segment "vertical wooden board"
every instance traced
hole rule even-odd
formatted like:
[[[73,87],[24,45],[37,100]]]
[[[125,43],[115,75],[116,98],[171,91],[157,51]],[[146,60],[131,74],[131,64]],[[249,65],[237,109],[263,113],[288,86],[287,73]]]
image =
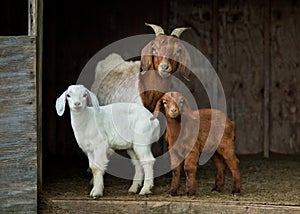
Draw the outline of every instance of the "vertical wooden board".
[[[299,153],[300,151],[299,130],[299,117],[300,113],[299,109],[300,105],[299,95],[300,75],[300,46],[299,42],[300,34],[300,2],[291,0],[285,1],[276,0],[271,2],[271,86],[270,90],[271,96],[271,114],[270,118],[271,124],[271,135],[270,150],[273,152],[288,154],[289,153]]]
[[[182,34],[181,38],[191,44],[197,48],[210,60],[212,59],[212,21],[213,17],[212,10],[212,1],[207,0],[201,1],[193,0],[187,1],[183,1],[177,0],[175,1],[170,1],[169,31],[170,31],[177,27],[191,27],[192,29],[183,34]]]
[[[36,99],[36,44],[35,37],[30,37],[25,36],[21,37],[0,37],[0,131],[0,212],[25,213],[35,213],[37,206],[37,181],[36,144],[37,140]]]
[[[183,1],[178,0],[174,1],[170,1],[169,24],[169,34],[174,28],[181,27],[191,27],[191,30],[184,32],[180,38],[193,46],[201,52],[208,61],[212,62],[213,56],[213,35],[212,25],[213,19],[213,14],[212,9],[213,5],[213,1],[208,0],[200,1],[195,0],[187,1]],[[191,81],[192,82],[186,83],[196,100],[199,108],[210,107],[210,104],[207,93],[201,82],[196,77],[192,76]],[[201,79],[204,78],[210,78],[208,72],[201,72],[197,74],[199,74]],[[192,56],[192,60],[202,60],[204,59],[199,59]],[[194,72],[199,72],[198,68],[194,68]],[[206,89],[210,87],[210,85],[205,85]],[[193,65],[196,62],[192,62]]]
[[[37,34],[37,1],[39,0],[28,0],[28,35],[31,36],[36,36]]]
[[[263,152],[263,110],[262,106],[263,100],[263,87],[264,64],[263,58],[264,12],[264,2],[259,0],[251,1],[252,0],[242,1],[231,0],[229,1],[219,1],[218,9],[219,21],[219,42],[218,73],[224,88],[227,102],[228,112],[231,117],[236,123],[236,139],[237,153],[243,154]]]

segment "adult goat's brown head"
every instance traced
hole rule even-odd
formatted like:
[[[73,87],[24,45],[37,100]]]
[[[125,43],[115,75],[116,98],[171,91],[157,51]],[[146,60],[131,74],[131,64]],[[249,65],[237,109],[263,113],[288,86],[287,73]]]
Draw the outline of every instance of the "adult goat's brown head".
[[[175,72],[178,71],[182,77],[189,81],[190,72],[188,68],[191,63],[190,56],[187,50],[180,40],[179,38],[182,32],[190,28],[177,28],[172,31],[171,35],[165,35],[164,30],[160,27],[156,25],[146,23],[146,25],[151,27],[154,31],[156,35],[155,39],[150,42],[143,48],[141,56],[141,71],[143,72],[153,70],[157,71],[162,78],[166,78]]]

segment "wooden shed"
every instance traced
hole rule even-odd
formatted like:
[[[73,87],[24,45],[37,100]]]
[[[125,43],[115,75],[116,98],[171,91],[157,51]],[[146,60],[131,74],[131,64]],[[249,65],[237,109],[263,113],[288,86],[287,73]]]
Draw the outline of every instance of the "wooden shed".
[[[41,37],[38,37],[38,5],[36,0],[23,1],[13,0],[9,0],[0,2],[0,27],[0,102],[1,106],[0,111],[0,174],[1,178],[0,187],[0,213],[34,213],[37,209],[37,193],[40,182],[38,181],[39,173],[42,168],[38,165],[38,161],[41,156],[42,151],[38,145],[38,135],[41,116],[39,112],[41,113],[40,84],[41,72],[37,72],[41,61],[39,54],[38,47],[41,41]]]
[[[135,0],[87,1],[55,0],[5,0],[0,2],[0,158],[0,212],[23,212],[28,213],[41,212],[108,212],[112,211],[139,212],[189,213],[194,211],[212,212],[222,209],[225,213],[234,210],[238,212],[300,212],[300,206],[300,64],[300,0],[294,0],[251,0],[242,1],[236,0],[155,0],[147,3]],[[158,178],[154,195],[144,198],[126,195],[127,181],[107,176],[107,196],[97,201],[89,200],[87,187],[89,176],[84,173],[87,167],[87,160],[75,142],[68,116],[60,118],[56,115],[54,106],[56,98],[71,84],[75,84],[82,69],[99,50],[120,39],[135,35],[154,33],[143,24],[146,22],[160,25],[169,32],[176,27],[188,26],[192,29],[182,35],[182,39],[200,50],[209,60],[215,69],[222,83],[226,97],[228,114],[236,123],[236,148],[241,160],[242,175],[245,192],[238,201],[231,199],[228,191],[216,197],[206,191],[207,186],[211,187],[211,177],[214,173],[209,165],[201,170],[199,177],[204,193],[193,198],[182,196],[171,198],[166,195],[170,176]],[[277,187],[276,176],[281,175],[291,176],[280,180],[285,184],[285,191]],[[287,192],[292,193],[291,197],[283,198]],[[273,195],[272,199],[267,198],[268,193]],[[275,170],[268,175],[267,170]],[[209,105],[205,102],[200,107]],[[267,176],[264,180],[259,176]]]

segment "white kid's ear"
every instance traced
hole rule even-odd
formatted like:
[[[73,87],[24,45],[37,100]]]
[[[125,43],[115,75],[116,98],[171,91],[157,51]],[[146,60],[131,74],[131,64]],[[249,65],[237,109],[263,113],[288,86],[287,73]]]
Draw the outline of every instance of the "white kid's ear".
[[[86,89],[89,95],[92,105],[95,109],[95,110],[99,111],[100,109],[99,102],[97,97],[94,93],[87,89]]]
[[[55,107],[56,107],[57,114],[60,116],[62,116],[65,110],[66,96],[66,91],[58,98],[57,98]]]

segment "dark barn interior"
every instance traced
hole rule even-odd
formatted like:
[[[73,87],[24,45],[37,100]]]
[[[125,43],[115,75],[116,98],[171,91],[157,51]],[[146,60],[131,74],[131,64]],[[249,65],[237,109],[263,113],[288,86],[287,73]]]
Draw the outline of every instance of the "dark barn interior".
[[[266,179],[271,179],[268,173],[264,174],[265,166],[274,161],[280,166],[281,157],[285,159],[288,166],[281,166],[287,170],[291,164],[293,177],[299,181],[300,125],[299,100],[299,44],[296,39],[300,36],[300,1],[294,1],[196,1],[156,1],[146,5],[142,4],[138,1],[109,1],[104,4],[99,1],[73,3],[69,1],[50,1],[44,0],[44,51],[43,92],[48,98],[43,100],[43,179],[47,193],[54,197],[53,192],[58,191],[51,182],[47,189],[47,180],[57,176],[57,171],[52,171],[54,163],[61,166],[62,162],[76,164],[79,179],[74,182],[83,188],[87,175],[80,174],[87,166],[87,160],[76,144],[67,115],[59,119],[54,110],[54,103],[59,94],[65,90],[68,85],[75,83],[84,66],[97,51],[115,41],[132,35],[153,33],[144,23],[154,23],[160,25],[169,32],[176,27],[189,26],[191,30],[183,34],[182,39],[196,47],[208,58],[218,74],[225,91],[228,113],[237,123],[236,149],[241,158],[242,175],[245,188],[244,201],[269,201],[267,195],[270,191],[256,188],[260,195],[258,200],[252,198],[255,183],[260,181],[259,174]],[[113,192],[127,193],[117,187],[108,174],[107,178],[113,182],[107,184],[108,200],[117,198]],[[155,197],[166,194],[171,176],[166,176],[157,181],[164,189],[156,190]],[[83,193],[77,189],[72,193],[62,193],[62,204],[69,208],[73,206],[67,202],[67,198]],[[300,194],[291,190],[290,204],[296,204]],[[279,192],[280,197],[272,199],[269,203],[285,203],[281,197],[285,193]],[[70,180],[72,173],[56,182],[58,186]],[[121,188],[129,183],[116,179]],[[232,201],[223,195],[219,200]],[[207,107],[206,100],[199,107]],[[207,175],[201,170],[200,177]],[[270,156],[270,159],[263,159],[263,156]],[[256,177],[246,178],[254,173]],[[139,200],[134,197],[127,200]],[[271,171],[277,166],[270,166]],[[210,167],[206,168],[209,176]]]
[[[255,212],[271,209],[275,212],[279,210],[293,213],[300,210],[300,157],[300,56],[300,0],[281,1],[277,0],[252,1],[222,0],[190,0],[186,1],[174,0],[155,0],[150,3],[133,0],[126,1],[120,0],[100,1],[43,0],[43,51],[42,90],[42,139],[42,179],[43,183],[40,194],[39,212],[64,213],[82,211],[96,212],[97,209],[105,212],[118,211],[138,213],[143,211],[156,212],[187,212],[191,209],[214,212],[222,209],[229,213],[234,209],[238,212],[250,211]],[[54,107],[56,98],[71,84],[75,84],[83,68],[98,51],[115,41],[134,35],[154,33],[149,27],[145,26],[145,22],[161,25],[167,33],[176,27],[188,26],[192,28],[180,37],[201,51],[211,63],[218,75],[225,91],[228,115],[236,122],[236,150],[240,160],[243,190],[239,199],[233,199],[230,194],[230,175],[221,194],[210,194],[214,181],[215,172],[212,163],[200,167],[198,178],[199,182],[197,196],[189,198],[185,196],[182,183],[179,197],[170,197],[167,193],[171,177],[170,174],[157,178],[152,196],[146,197],[127,195],[127,190],[131,181],[119,179],[110,175],[105,176],[105,196],[96,203],[88,197],[90,174],[86,173],[88,165],[86,157],[78,147],[71,128],[69,114],[58,118]],[[1,36],[27,34],[27,20],[16,19],[16,14],[23,14],[27,18],[27,0],[20,4],[10,0],[5,3],[6,11],[1,6]],[[205,99],[199,106],[204,107],[210,106]],[[200,100],[206,94],[203,90],[196,99]],[[198,204],[201,199],[202,207]]]
[[[299,1],[288,1],[284,3],[279,1],[271,1],[268,6],[266,2],[258,1],[190,1],[183,3],[176,1],[159,1],[155,4],[145,6],[136,1],[110,1],[104,5],[97,1],[92,1],[88,3],[72,3],[68,1],[44,1],[44,50],[43,93],[50,97],[43,100],[44,124],[43,141],[44,157],[68,159],[82,153],[77,151],[67,117],[58,118],[52,106],[59,94],[65,90],[67,86],[76,82],[82,70],[92,56],[101,49],[113,42],[126,37],[134,35],[152,33],[151,29],[145,26],[145,22],[160,24],[168,32],[178,26],[189,26],[193,29],[183,34],[182,39],[188,42],[200,50],[211,62],[218,74],[224,89],[226,97],[228,114],[237,122],[237,153],[242,154],[256,154],[264,151],[285,154],[295,154],[300,152],[299,134],[299,87],[297,83],[299,76],[299,51],[297,39],[299,34],[298,14],[299,6]]]
[[[43,77],[45,84],[43,88],[43,93],[50,96],[50,100],[45,100],[43,104],[45,108],[52,106],[51,110],[46,112],[43,116],[45,122],[44,127],[52,127],[44,132],[42,138],[46,140],[44,144],[45,157],[50,158],[67,160],[80,158],[82,152],[78,151],[69,122],[69,117],[58,118],[55,111],[54,106],[55,101],[59,94],[63,92],[70,84],[75,84],[83,68],[93,56],[101,49],[113,42],[129,36],[141,34],[152,33],[150,29],[147,29],[144,25],[145,21],[156,23],[162,23],[163,17],[163,4],[158,2],[159,7],[149,5],[147,10],[143,9],[136,10],[136,7],[141,7],[138,1],[109,1],[104,4],[98,1],[92,1],[88,3],[81,2],[61,1],[44,1],[44,49],[46,50],[44,54],[44,70]]]

